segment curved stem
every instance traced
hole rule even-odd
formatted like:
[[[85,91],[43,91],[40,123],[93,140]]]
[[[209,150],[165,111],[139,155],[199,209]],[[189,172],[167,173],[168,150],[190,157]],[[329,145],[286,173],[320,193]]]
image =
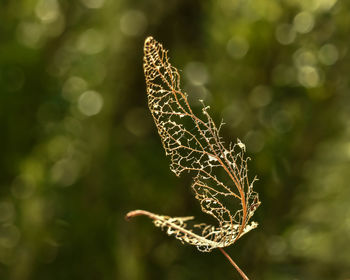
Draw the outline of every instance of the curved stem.
[[[237,270],[244,280],[249,280],[249,279],[245,274],[232,259],[226,252],[224,249],[219,247],[219,248],[222,253],[230,262],[235,268]]]

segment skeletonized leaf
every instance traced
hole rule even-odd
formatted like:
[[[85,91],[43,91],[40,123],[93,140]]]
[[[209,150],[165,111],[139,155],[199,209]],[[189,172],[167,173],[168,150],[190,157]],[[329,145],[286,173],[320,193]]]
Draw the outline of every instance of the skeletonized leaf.
[[[203,211],[218,220],[216,225],[198,224],[188,225],[188,221],[194,217],[172,217],[154,214],[147,211],[137,210],[128,213],[127,218],[139,215],[146,215],[153,219],[155,226],[165,229],[167,234],[175,237],[183,242],[196,246],[200,251],[210,251],[214,248],[221,248],[231,245],[244,234],[257,226],[256,222],[248,223],[260,203],[257,193],[252,190],[255,179],[250,183],[248,179],[247,159],[244,155],[246,146],[239,140],[234,144],[225,145],[219,134],[221,123],[218,129],[208,112],[209,108],[203,105],[201,116],[196,116],[189,105],[186,93],[180,89],[180,76],[176,68],[169,63],[167,52],[160,43],[151,37],[145,39],[144,52],[144,70],[147,88],[148,104],[167,156],[171,159],[170,169],[178,176],[187,171],[193,175],[192,189]],[[231,209],[234,204],[229,202],[236,202],[239,208],[235,210]]]

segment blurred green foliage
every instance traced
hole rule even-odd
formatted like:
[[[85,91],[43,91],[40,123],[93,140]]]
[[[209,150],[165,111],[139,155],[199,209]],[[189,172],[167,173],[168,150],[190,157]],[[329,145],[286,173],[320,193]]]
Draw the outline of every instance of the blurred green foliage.
[[[227,141],[239,137],[245,143],[252,159],[249,166],[251,178],[257,173],[260,181],[255,185],[263,203],[254,217],[261,225],[227,250],[251,279],[350,279],[350,135],[349,58],[350,2],[333,0],[270,0],[168,1],[56,0],[6,1],[0,3],[0,167],[0,279],[43,279],[239,279],[238,275],[219,252],[204,254],[189,246],[184,246],[153,227],[149,220],[140,218],[128,224],[123,218],[127,211],[138,208],[171,215],[194,215],[206,220],[190,191],[190,178],[177,178],[171,173],[147,107],[142,65],[143,40],[150,34],[169,48],[172,64],[182,70],[182,87],[189,94],[193,107],[200,106],[197,99],[202,99],[209,105],[216,121],[225,120],[224,136]]]

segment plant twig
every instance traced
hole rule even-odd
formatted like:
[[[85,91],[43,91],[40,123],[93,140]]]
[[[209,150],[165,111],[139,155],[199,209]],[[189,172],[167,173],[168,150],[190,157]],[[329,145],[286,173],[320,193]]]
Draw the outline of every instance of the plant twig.
[[[258,194],[253,189],[254,178],[251,182],[248,178],[248,171],[245,145],[238,138],[236,143],[226,145],[219,134],[222,122],[218,128],[209,113],[209,106],[203,105],[201,118],[194,114],[188,101],[187,95],[180,87],[180,75],[178,70],[170,64],[166,49],[152,37],[148,37],[145,41],[144,48],[144,71],[147,88],[148,105],[166,153],[170,160],[170,168],[178,177],[183,173],[191,173],[193,180],[191,187],[193,192],[201,207],[201,211],[218,220],[216,225],[202,223],[196,224],[189,222],[195,217],[173,217],[155,214],[144,210],[135,210],[127,213],[126,218],[128,220],[136,216],[144,215],[152,219],[155,226],[165,230],[169,236],[173,236],[182,242],[196,246],[199,251],[209,252],[215,248],[219,249],[245,280],[249,280],[245,274],[222,248],[234,244],[238,239],[251,230],[257,227],[257,223],[249,221],[260,204]],[[241,207],[232,210],[227,199],[236,200]]]
[[[230,262],[235,268],[237,270],[244,280],[249,280],[249,279],[245,274],[232,259],[226,252],[224,249],[219,247],[219,248],[222,253]]]

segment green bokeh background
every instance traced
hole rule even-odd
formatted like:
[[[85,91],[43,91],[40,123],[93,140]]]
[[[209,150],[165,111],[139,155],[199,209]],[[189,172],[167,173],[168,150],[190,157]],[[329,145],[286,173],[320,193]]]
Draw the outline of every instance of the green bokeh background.
[[[128,211],[139,208],[173,216],[194,215],[206,220],[190,190],[191,177],[178,178],[171,173],[148,108],[142,66],[143,40],[151,34],[168,49],[172,64],[181,70],[183,88],[188,94],[194,108],[199,108],[198,98],[211,106],[210,112],[217,123],[224,119],[223,137],[227,141],[239,138],[245,143],[251,160],[249,166],[251,179],[256,173],[260,179],[256,184],[262,203],[254,217],[260,226],[226,250],[251,279],[287,280],[306,279],[350,279],[350,133],[349,58],[350,2],[337,0],[220,0],[216,1],[182,0],[117,0],[28,0],[24,1],[4,0],[0,4],[0,279],[22,280],[29,279],[116,279],[127,280],[170,279],[241,279],[220,252],[200,253],[195,247],[184,245],[157,229],[144,217],[127,223],[123,217]]]

